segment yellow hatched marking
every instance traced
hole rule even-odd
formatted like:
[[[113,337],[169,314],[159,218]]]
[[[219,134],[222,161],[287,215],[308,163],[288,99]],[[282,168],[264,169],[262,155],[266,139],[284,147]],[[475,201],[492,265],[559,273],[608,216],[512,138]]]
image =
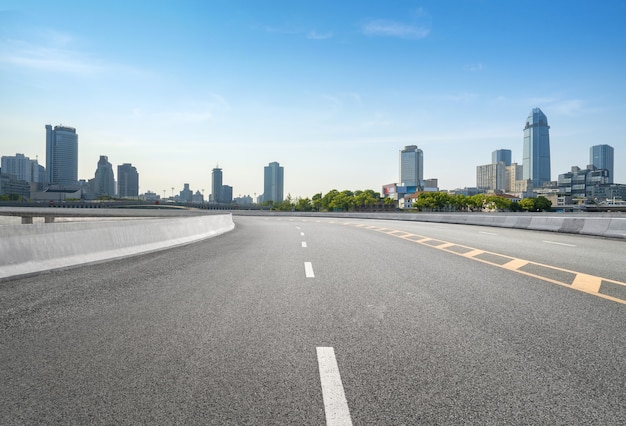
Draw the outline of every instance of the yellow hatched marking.
[[[465,257],[472,258],[475,256],[485,253],[485,251],[476,249],[466,253],[460,254],[460,255]]]
[[[514,271],[516,271],[520,268],[528,264],[529,264],[529,262],[525,260],[519,259],[514,259],[509,262],[503,265],[502,264],[502,268]]]
[[[446,243],[436,246],[435,247],[439,249],[445,249],[452,246],[456,246],[456,244],[452,243]]]
[[[594,293],[598,293],[600,289],[602,283],[602,279],[598,277],[580,273],[575,278],[571,286],[582,291]]]
[[[370,226],[365,228],[408,240],[422,245],[441,250],[494,266],[509,270],[520,274],[535,278],[558,285],[587,293],[602,298],[626,305],[626,300],[621,299],[608,295],[599,292],[603,280],[617,285],[626,286],[626,283],[621,282],[572,271],[566,269],[515,258],[504,264],[497,264],[475,256],[483,254],[491,254],[497,256],[511,257],[495,253],[443,241],[438,245],[430,244],[427,242],[436,241],[441,241],[436,239],[387,228],[379,228],[374,226]],[[575,275],[574,281],[570,283],[561,282],[550,278],[521,270],[519,269],[530,264],[540,266],[553,270],[557,270],[570,273]],[[460,253],[446,249],[453,246],[459,246],[472,250],[465,253]],[[419,240],[414,240],[410,237],[419,237]]]

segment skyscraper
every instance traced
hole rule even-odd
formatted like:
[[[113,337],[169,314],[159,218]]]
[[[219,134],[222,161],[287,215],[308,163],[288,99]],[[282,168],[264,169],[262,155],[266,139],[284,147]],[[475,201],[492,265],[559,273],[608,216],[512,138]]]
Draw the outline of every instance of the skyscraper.
[[[115,183],[112,165],[108,160],[108,156],[101,155],[97,165],[94,180],[94,192],[96,196],[115,196]]]
[[[609,183],[614,183],[614,149],[610,146],[605,144],[603,145],[595,145],[590,148],[590,155],[589,164],[594,166],[598,169],[605,169],[609,171]]]
[[[58,185],[66,187],[77,187],[78,175],[78,136],[75,128],[60,126],[55,126],[53,130],[52,125],[46,125],[46,162],[47,180],[49,184]]]
[[[510,166],[512,161],[512,154],[511,150],[507,149],[500,149],[492,152],[492,164],[496,164],[500,162],[504,162],[505,166]]]
[[[283,201],[284,181],[284,168],[277,162],[272,162],[264,167],[264,189],[263,200],[264,202],[271,201],[275,203],[279,203]]]
[[[401,150],[400,151],[400,183],[402,186],[413,187],[423,186],[423,152],[415,145],[410,145]]]
[[[523,158],[523,180],[531,179],[534,188],[541,188],[543,184],[551,181],[549,127],[546,115],[538,108],[533,108],[527,119],[524,131]]]
[[[217,166],[212,170],[212,192],[210,197],[210,201],[217,203],[221,202],[222,177],[222,169]]]
[[[118,193],[119,197],[137,197],[139,192],[138,174],[136,168],[129,163],[125,163],[118,166]]]

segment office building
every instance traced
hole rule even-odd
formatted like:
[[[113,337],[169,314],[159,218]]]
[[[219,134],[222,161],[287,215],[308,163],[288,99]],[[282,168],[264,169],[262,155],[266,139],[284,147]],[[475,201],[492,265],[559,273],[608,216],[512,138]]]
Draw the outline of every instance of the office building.
[[[222,182],[223,179],[222,174],[222,169],[217,166],[212,170],[212,191],[210,197],[210,201],[216,203],[221,203],[221,190],[223,185]]]
[[[408,187],[423,187],[423,152],[415,145],[409,145],[400,151],[400,176],[399,178],[401,186]]]
[[[78,186],[78,136],[75,128],[58,125],[53,128],[51,125],[46,125],[46,162],[47,180],[48,184],[62,187],[73,188]]]
[[[586,169],[582,169],[576,166],[572,167],[570,172],[558,175],[558,185],[559,193],[563,195],[567,195],[573,198],[585,199],[593,197],[592,188],[595,186],[601,186],[609,184],[609,172],[605,169],[598,169],[592,165],[588,165]]]
[[[608,174],[609,183],[614,183],[614,151],[613,147],[605,144],[603,145],[595,145],[590,148],[590,155],[589,164],[594,166],[598,169],[604,169],[608,171],[609,175]]]
[[[193,192],[190,188],[190,184],[185,182],[183,190],[180,191],[179,196],[179,201],[184,202],[191,203],[193,200]]]
[[[122,198],[127,197],[138,197],[139,191],[138,173],[136,169],[133,165],[129,163],[125,163],[118,166],[117,170],[118,170],[117,176],[118,180],[118,196]]]
[[[11,175],[18,179],[31,183],[38,183],[44,181],[46,176],[40,175],[40,167],[37,160],[32,160],[23,154],[18,153],[14,156],[2,156],[0,160],[0,168],[3,174]]]
[[[540,108],[533,108],[527,119],[524,131],[523,156],[523,180],[532,180],[533,188],[540,188],[551,180],[549,127],[546,115],[542,112]]]
[[[93,182],[93,191],[96,197],[104,196],[115,197],[115,180],[112,165],[108,160],[108,156],[101,155],[97,165]]]
[[[492,152],[492,164],[496,164],[500,162],[502,162],[507,166],[511,166],[512,160],[512,151],[508,149],[500,149]]]
[[[264,187],[263,202],[267,202],[270,201],[274,203],[279,203],[283,201],[284,181],[284,168],[277,162],[272,162],[264,167]]]
[[[220,202],[226,204],[231,204],[233,199],[233,187],[228,185],[222,185],[222,187],[220,193]]]
[[[508,183],[506,177],[506,168],[505,163],[501,161],[499,163],[477,166],[476,173],[476,185],[479,190],[484,192],[495,191],[507,191]]]

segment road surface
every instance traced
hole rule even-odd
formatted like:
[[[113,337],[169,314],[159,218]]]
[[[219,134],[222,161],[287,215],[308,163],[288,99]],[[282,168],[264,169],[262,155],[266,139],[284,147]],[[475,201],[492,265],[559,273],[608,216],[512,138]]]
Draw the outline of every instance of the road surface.
[[[625,242],[578,236],[495,228],[391,221],[272,217],[235,217],[236,229],[224,235],[171,250],[0,283],[0,424],[187,424],[244,425],[285,424],[310,425],[335,424],[374,425],[427,424],[577,424],[626,425],[626,341]]]

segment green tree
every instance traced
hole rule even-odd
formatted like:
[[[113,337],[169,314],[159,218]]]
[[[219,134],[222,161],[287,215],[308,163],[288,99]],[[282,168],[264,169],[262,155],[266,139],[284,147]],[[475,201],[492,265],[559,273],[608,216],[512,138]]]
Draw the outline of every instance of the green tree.
[[[314,195],[313,196],[311,200],[312,204],[312,208],[316,211],[320,211],[322,208],[322,193],[318,193]]]
[[[535,204],[536,209],[540,210],[541,211],[545,211],[550,210],[552,206],[552,202],[545,197],[543,196],[539,196],[536,200],[536,206]]]
[[[528,211],[536,211],[536,207],[535,198],[523,198],[519,203],[520,206],[523,210]]]
[[[308,198],[300,198],[296,201],[295,206],[295,210],[298,211],[310,211],[314,208],[313,207],[311,200]]]

